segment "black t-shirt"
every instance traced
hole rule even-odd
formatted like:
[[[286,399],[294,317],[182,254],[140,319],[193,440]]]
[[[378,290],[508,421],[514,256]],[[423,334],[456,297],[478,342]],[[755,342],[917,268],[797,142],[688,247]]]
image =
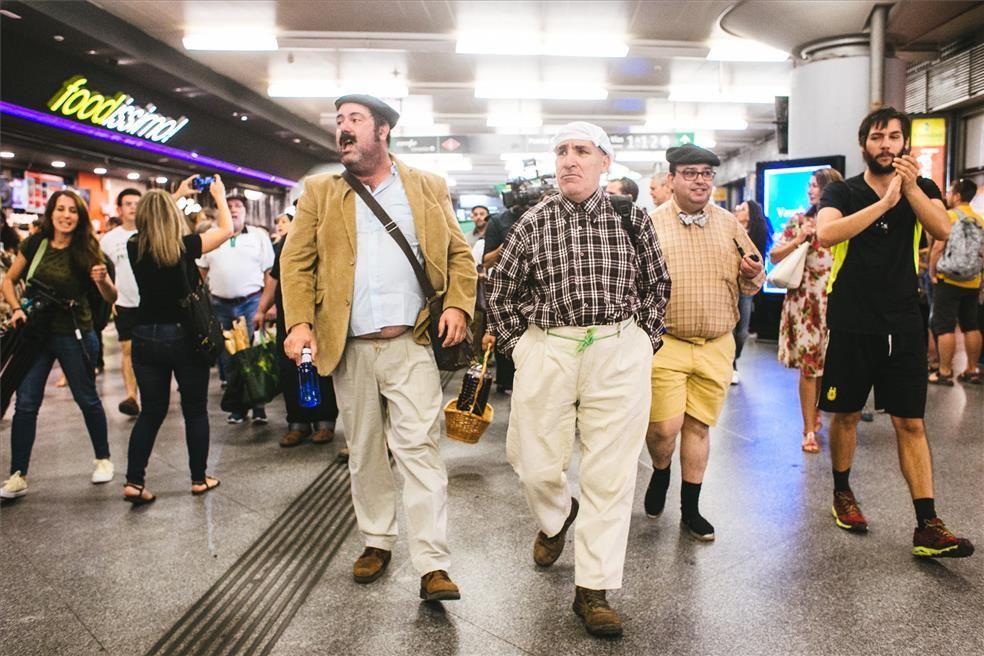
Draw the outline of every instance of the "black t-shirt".
[[[895,206],[858,235],[834,247],[834,282],[828,297],[827,322],[829,328],[848,332],[870,334],[889,334],[923,330],[919,307],[917,270],[915,264],[917,218],[904,194]],[[838,210],[847,217],[877,202],[880,197],[865,181],[862,174],[843,181],[834,182],[826,186],[819,204],[820,208],[830,207]],[[931,199],[942,199],[941,191],[932,180],[919,177],[916,184]]]
[[[183,236],[184,251],[178,264],[171,267],[160,268],[149,254],[138,260],[137,234],[130,238],[127,243],[128,254],[140,296],[140,302],[135,319],[138,325],[151,324],[182,323],[183,312],[179,305],[179,300],[188,294],[188,285],[193,289],[201,278],[194,260],[202,256],[202,237],[196,233]],[[182,276],[181,266],[185,267],[186,283]]]
[[[485,241],[484,246],[484,255],[487,255],[499,247],[504,243],[509,231],[516,222],[518,217],[511,210],[507,209],[501,213],[492,217],[488,222],[484,237]]]
[[[283,340],[286,335],[286,329],[284,315],[282,288],[280,282],[280,259],[285,239],[283,238],[273,245],[274,259],[274,264],[269,272],[271,277],[277,281],[275,292],[275,306],[277,310],[276,324],[278,340]]]

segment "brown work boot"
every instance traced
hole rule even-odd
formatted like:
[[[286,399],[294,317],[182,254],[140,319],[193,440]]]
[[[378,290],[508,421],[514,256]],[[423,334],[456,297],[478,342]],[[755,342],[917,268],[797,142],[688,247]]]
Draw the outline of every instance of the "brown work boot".
[[[299,445],[306,434],[300,431],[290,430],[283,435],[279,440],[279,446],[286,448],[293,447]]]
[[[460,596],[459,588],[449,577],[446,571],[442,570],[435,570],[426,574],[421,577],[420,598],[427,601],[459,600]]]
[[[583,620],[585,627],[589,634],[602,637],[616,638],[622,636],[623,632],[622,623],[616,611],[610,607],[606,600],[606,590],[593,590],[577,586],[575,597],[572,607],[573,611]]]
[[[366,584],[376,580],[383,574],[389,563],[391,558],[391,551],[381,549],[373,547],[367,547],[355,562],[353,568],[353,572],[354,580],[358,583]]]
[[[311,436],[310,441],[314,444],[325,444],[331,442],[334,437],[334,431],[331,429],[317,429]]]
[[[578,512],[579,506],[578,501],[572,497],[571,510],[560,532],[552,537],[547,537],[543,532],[539,531],[534,542],[533,557],[535,564],[541,567],[549,567],[560,557],[565,545],[566,532],[574,521]]]

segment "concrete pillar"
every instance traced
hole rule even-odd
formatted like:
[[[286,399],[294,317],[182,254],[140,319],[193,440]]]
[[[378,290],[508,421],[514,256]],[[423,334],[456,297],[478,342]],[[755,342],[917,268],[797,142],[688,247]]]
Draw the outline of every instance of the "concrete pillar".
[[[849,177],[863,171],[863,161],[860,154],[857,138],[858,125],[871,108],[870,60],[865,49],[852,48],[849,57],[834,52],[826,59],[818,50],[812,53],[813,61],[795,67],[792,75],[789,108],[789,158],[798,158],[842,154],[846,159],[846,172]],[[884,60],[884,94],[883,105],[904,109],[905,93],[906,63],[898,59],[888,58]]]

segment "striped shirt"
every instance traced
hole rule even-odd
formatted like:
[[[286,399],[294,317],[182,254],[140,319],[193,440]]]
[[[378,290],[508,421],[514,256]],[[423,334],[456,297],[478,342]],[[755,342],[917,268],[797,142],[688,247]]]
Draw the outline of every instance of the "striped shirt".
[[[643,210],[633,205],[629,219],[632,235],[627,233],[625,223],[610,202],[607,194],[600,189],[582,203],[575,203],[559,194],[548,197],[526,213],[509,232],[495,268],[490,276],[489,328],[503,351],[509,354],[529,324],[541,327],[611,325],[632,317],[650,337],[654,350],[662,345],[664,311],[670,295],[670,279],[651,223]]]
[[[675,337],[682,339],[712,339],[733,331],[739,317],[738,308],[739,292],[744,295],[752,295],[758,292],[766,278],[763,271],[752,281],[739,276],[741,259],[733,240],[738,242],[747,254],[756,253],[761,255],[735,217],[729,212],[711,203],[704,207],[707,218],[704,226],[684,225],[679,217],[680,209],[673,199],[657,208],[651,217],[670,275],[674,281],[672,294],[666,312],[666,331]]]

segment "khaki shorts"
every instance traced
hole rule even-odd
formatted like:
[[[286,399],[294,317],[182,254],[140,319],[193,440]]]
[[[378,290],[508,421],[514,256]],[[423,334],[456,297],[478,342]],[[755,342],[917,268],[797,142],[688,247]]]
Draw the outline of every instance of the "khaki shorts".
[[[730,385],[735,348],[735,343],[731,332],[714,339],[686,341],[664,333],[662,348],[654,355],[651,377],[652,400],[650,414],[650,422],[665,421],[686,414],[709,426],[715,425],[724,403],[726,393]]]

